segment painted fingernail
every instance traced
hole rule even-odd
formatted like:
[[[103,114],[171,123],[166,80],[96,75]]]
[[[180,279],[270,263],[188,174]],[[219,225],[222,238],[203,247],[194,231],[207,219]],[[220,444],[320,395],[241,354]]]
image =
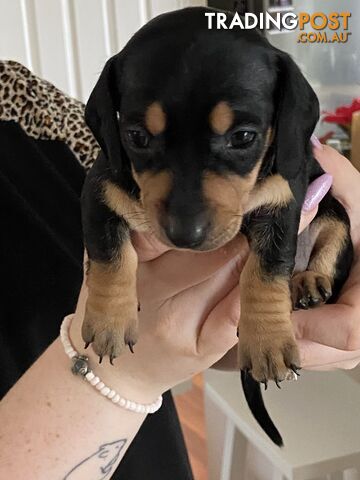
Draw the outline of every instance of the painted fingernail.
[[[333,178],[331,174],[325,173],[312,182],[309,186],[306,194],[302,209],[304,212],[308,212],[314,209],[320,202],[325,196],[330,189],[332,184]]]
[[[322,144],[317,137],[313,134],[311,137],[311,142],[314,148],[316,148],[320,150],[323,150],[323,146]]]

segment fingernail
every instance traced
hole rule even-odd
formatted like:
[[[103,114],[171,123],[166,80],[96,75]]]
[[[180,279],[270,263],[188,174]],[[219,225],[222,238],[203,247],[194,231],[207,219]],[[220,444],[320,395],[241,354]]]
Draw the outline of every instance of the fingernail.
[[[323,146],[322,144],[317,137],[313,134],[310,139],[312,144],[314,148],[316,148],[320,150],[323,150]]]
[[[304,212],[308,212],[314,209],[320,202],[325,196],[330,189],[332,184],[333,178],[331,174],[325,173],[312,182],[309,186],[306,194],[302,209]]]

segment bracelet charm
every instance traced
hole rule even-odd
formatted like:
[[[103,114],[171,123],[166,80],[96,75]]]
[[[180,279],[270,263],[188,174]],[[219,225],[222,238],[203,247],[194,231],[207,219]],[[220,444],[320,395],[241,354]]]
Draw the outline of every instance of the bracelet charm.
[[[80,376],[84,379],[103,396],[119,407],[138,413],[146,414],[153,413],[159,410],[162,404],[162,395],[156,401],[150,404],[141,404],[123,397],[110,387],[105,385],[98,376],[96,376],[89,366],[89,359],[87,356],[79,354],[74,348],[69,337],[69,330],[73,315],[69,315],[63,319],[60,330],[60,338],[64,348],[65,352],[72,361],[72,365],[71,370],[74,375]]]
[[[88,372],[90,371],[89,364],[89,360],[87,356],[83,355],[77,355],[71,358],[73,363],[71,370],[74,375],[78,375],[84,377],[85,377]]]

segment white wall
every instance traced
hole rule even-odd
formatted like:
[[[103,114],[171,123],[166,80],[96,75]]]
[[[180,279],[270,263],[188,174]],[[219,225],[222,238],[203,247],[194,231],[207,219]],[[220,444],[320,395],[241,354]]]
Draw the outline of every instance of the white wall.
[[[0,0],[0,59],[9,59],[21,62],[38,75],[50,81],[67,93],[85,102],[107,58],[121,49],[133,33],[144,23],[151,18],[163,12],[194,5],[206,5],[206,0]]]

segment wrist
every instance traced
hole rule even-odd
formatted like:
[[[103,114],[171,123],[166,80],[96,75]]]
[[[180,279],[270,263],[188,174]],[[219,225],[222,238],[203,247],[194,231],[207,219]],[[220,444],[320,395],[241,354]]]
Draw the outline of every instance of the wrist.
[[[99,377],[101,381],[127,399],[144,404],[148,404],[154,402],[164,391],[160,388],[155,386],[153,382],[148,381],[137,361],[136,355],[129,352],[124,352],[121,356],[114,360],[114,365],[111,365],[108,358],[104,358],[100,365],[98,356],[92,349],[90,345],[86,350],[81,334],[82,316],[75,313],[69,329],[69,336],[75,350],[81,355],[88,357],[89,361],[89,365],[94,374]]]

